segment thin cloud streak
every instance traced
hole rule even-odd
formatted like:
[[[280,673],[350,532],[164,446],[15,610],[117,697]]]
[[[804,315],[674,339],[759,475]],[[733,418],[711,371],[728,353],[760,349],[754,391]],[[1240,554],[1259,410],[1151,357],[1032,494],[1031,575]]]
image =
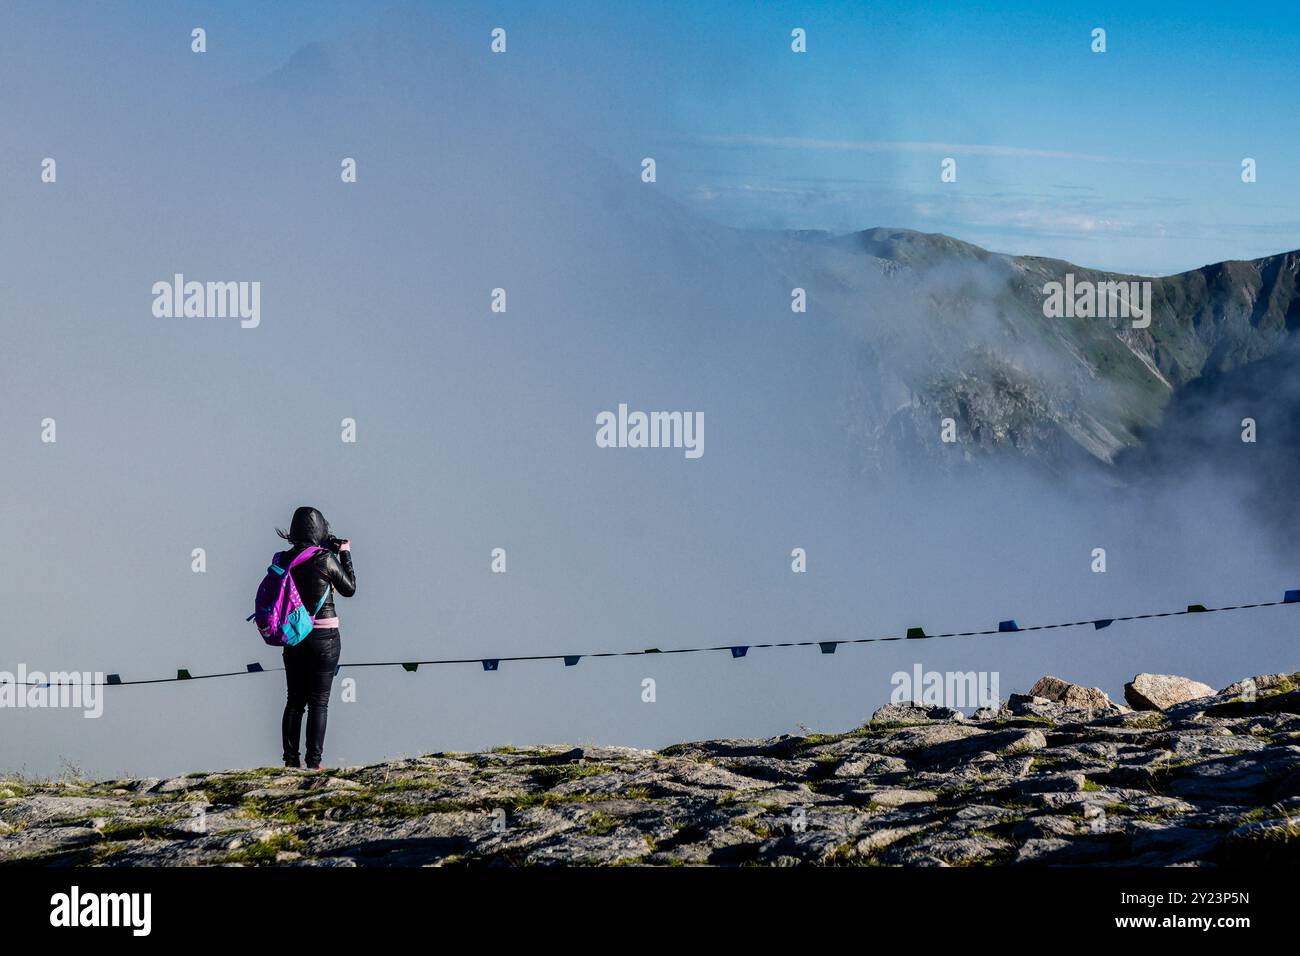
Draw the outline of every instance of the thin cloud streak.
[[[1061,159],[1108,163],[1127,163],[1143,165],[1193,167],[1219,167],[1226,164],[1218,162],[1190,160],[1150,160],[1002,145],[904,141],[837,140],[812,138],[739,135],[707,135],[694,137],[686,142],[704,146],[763,147],[789,149],[894,153],[945,153],[1016,158]]]

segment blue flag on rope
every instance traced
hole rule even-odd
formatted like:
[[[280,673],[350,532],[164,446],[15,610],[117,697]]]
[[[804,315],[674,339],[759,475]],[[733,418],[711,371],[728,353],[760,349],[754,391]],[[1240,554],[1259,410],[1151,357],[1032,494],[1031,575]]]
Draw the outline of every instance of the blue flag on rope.
[[[906,633],[906,638],[911,639],[922,639],[927,637],[922,627],[908,627]]]
[[[733,659],[745,657],[749,646],[732,646],[730,649]]]
[[[178,669],[176,680],[190,680],[192,677],[188,669]]]
[[[106,677],[106,685],[121,685],[122,681],[119,674],[108,674]]]
[[[484,671],[497,671],[499,664],[499,659],[484,659],[481,661]]]
[[[647,654],[657,654],[663,652],[658,648],[652,648],[654,647],[645,649],[642,653]]]
[[[564,665],[567,667],[577,665],[581,658],[581,655],[566,655],[564,658]]]
[[[1300,589],[1296,589],[1292,590],[1286,590],[1284,597],[1284,603],[1300,603]]]
[[[999,622],[998,627],[998,632],[1015,632],[1020,630],[1020,629],[1016,621],[1013,619]]]
[[[1113,619],[1099,619],[1094,621],[1093,621],[1095,629],[1099,630],[1108,627],[1113,623]]]
[[[826,654],[831,654],[835,653],[838,642],[832,641],[826,642],[819,642],[821,653]]]
[[[1189,604],[1187,607],[1187,613],[1203,613],[1207,612],[1207,608],[1201,604]]]
[[[416,672],[418,668],[418,663],[402,663],[403,669],[408,672]]]
[[[247,665],[247,672],[252,673],[256,673],[263,672],[263,666],[259,663],[251,663]]]

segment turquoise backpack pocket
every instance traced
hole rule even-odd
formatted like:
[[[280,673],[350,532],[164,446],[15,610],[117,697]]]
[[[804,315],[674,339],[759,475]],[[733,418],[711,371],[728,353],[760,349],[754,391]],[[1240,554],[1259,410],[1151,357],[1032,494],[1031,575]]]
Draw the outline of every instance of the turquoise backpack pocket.
[[[293,646],[299,643],[310,633],[314,626],[312,618],[305,607],[299,606],[291,611],[284,621],[281,628],[285,646]]]
[[[281,627],[281,633],[284,638],[284,646],[293,646],[299,643],[310,634],[314,627],[314,616],[320,611],[329,595],[332,588],[327,586],[325,593],[321,597],[314,612],[308,613],[305,607],[301,605],[294,608],[286,617]]]

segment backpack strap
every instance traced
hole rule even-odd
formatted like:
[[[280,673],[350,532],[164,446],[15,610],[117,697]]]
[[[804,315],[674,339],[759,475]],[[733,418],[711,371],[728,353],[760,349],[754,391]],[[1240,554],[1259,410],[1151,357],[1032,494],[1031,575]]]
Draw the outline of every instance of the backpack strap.
[[[315,546],[308,546],[297,556],[293,560],[289,565],[287,570],[291,570],[306,560],[325,549]]]
[[[313,620],[320,611],[329,595],[333,585],[327,585],[326,589],[312,614]]]

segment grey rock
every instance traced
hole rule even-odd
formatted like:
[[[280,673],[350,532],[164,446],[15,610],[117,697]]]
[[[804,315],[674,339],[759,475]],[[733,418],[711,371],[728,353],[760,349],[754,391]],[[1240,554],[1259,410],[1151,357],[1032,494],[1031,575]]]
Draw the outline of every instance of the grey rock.
[[[1031,794],[1053,792],[1075,793],[1083,791],[1086,777],[1081,773],[1062,773],[1035,776],[1030,778],[1017,780],[1012,783],[1009,789],[1014,794]]]
[[[884,774],[895,774],[905,772],[908,768],[907,762],[900,758],[880,754],[866,753],[846,761],[835,768],[834,777],[872,777]]]
[[[913,763],[925,766],[935,766],[950,765],[982,755],[999,756],[1011,756],[1046,747],[1046,738],[1040,730],[1013,730],[985,732],[970,737],[954,739],[947,742],[934,744],[922,751],[908,753],[908,759]]]
[[[1291,683],[1290,675],[1280,674],[1272,674],[1268,675],[1259,675],[1235,682],[1218,691],[1215,696],[1236,697],[1249,692],[1260,693],[1278,688]]]
[[[1029,695],[1041,697],[1053,702],[1076,708],[1101,710],[1112,707],[1112,702],[1105,692],[1097,688],[1087,688],[1049,675],[1042,678],[1030,689]]]
[[[842,734],[692,742],[654,751],[583,744],[453,754],[437,753],[314,775],[272,768],[87,783],[34,782],[6,775],[0,781],[0,864],[139,866],[253,865],[300,866],[609,865],[826,865],[850,863],[920,866],[1006,865],[1249,865],[1289,862],[1300,808],[1300,694],[1283,681],[1264,688],[1250,701],[1228,692],[1174,704],[1161,713],[1081,708],[1040,695],[1070,696],[1052,685],[1016,699],[978,723],[935,708],[888,709],[872,724]]]
[[[932,791],[924,790],[887,789],[870,792],[871,803],[883,807],[897,807],[909,804],[926,803],[932,803],[937,799],[937,795]]]
[[[1300,768],[1300,747],[1273,748],[1254,753],[1216,757],[1188,766],[1175,768],[1171,773],[1172,778],[1167,788],[1169,794],[1185,798],[1251,805],[1271,797],[1280,785],[1285,785]]]
[[[1125,699],[1135,710],[1161,710],[1196,699],[1215,696],[1214,689],[1205,684],[1184,677],[1173,675],[1160,675],[1143,673],[1136,675],[1134,679],[1125,685]]]
[[[924,824],[898,827],[887,827],[872,831],[863,837],[857,844],[857,851],[860,856],[869,856],[877,851],[884,849],[900,841],[922,832],[927,828]]]
[[[961,711],[946,707],[930,706],[912,702],[905,703],[892,703],[882,706],[872,714],[871,721],[885,723],[919,724],[929,722],[940,722],[947,721],[960,722],[967,719]]]

